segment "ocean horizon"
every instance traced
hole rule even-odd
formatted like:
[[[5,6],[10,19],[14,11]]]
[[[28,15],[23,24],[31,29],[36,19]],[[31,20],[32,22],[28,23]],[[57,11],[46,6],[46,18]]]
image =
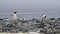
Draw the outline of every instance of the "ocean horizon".
[[[48,17],[46,18],[60,18],[60,13],[58,12],[52,12],[54,13],[50,12],[44,12],[40,13],[42,12],[38,13],[22,13],[16,12],[20,14],[16,14],[20,16],[18,17],[24,17],[22,18],[30,19],[35,18],[40,19],[41,15],[44,14]],[[7,18],[11,19],[12,18],[11,14],[12,16],[12,11],[9,15],[9,11],[8,13],[0,13],[0,18]]]

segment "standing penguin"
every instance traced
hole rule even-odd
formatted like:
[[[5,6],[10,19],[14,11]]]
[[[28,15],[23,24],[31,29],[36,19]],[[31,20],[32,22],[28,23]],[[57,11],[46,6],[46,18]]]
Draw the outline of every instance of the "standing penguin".
[[[13,12],[12,17],[13,17],[12,20],[13,20],[12,23],[13,26],[17,26],[18,24],[17,25],[18,19],[17,12]]]
[[[19,18],[18,17],[16,13],[18,12],[15,12],[11,15],[13,16],[13,20],[15,21]]]
[[[41,20],[46,20],[46,15],[42,15],[41,18]]]

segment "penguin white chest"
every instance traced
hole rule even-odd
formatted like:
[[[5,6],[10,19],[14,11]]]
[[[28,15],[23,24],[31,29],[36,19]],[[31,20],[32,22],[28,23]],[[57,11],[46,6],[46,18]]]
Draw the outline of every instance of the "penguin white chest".
[[[13,20],[17,20],[18,19],[16,14],[13,14]]]

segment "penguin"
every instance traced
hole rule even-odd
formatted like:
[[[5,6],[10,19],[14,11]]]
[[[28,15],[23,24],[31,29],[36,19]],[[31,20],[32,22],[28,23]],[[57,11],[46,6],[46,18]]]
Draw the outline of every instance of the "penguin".
[[[46,15],[42,15],[41,18],[41,20],[46,20]]]
[[[18,19],[17,12],[15,12],[11,15],[13,16],[13,20],[16,21]]]
[[[23,20],[22,16],[21,18],[20,16],[20,20]]]
[[[20,16],[20,20],[27,20],[25,18],[21,17]]]
[[[4,21],[9,21],[9,19],[8,18],[4,18]]]

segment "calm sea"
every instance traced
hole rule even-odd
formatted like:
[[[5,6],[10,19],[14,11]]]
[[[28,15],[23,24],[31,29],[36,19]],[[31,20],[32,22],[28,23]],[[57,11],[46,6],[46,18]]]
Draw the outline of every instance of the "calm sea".
[[[46,14],[47,18],[59,18],[60,16],[60,12],[44,12],[46,13],[43,12],[41,13],[37,13],[33,14],[35,13],[29,14],[17,14],[21,17],[22,16],[24,18],[29,19],[36,18],[40,19],[40,17],[42,14]],[[7,18],[11,19],[13,17],[11,15],[13,14],[0,14],[0,18]]]

